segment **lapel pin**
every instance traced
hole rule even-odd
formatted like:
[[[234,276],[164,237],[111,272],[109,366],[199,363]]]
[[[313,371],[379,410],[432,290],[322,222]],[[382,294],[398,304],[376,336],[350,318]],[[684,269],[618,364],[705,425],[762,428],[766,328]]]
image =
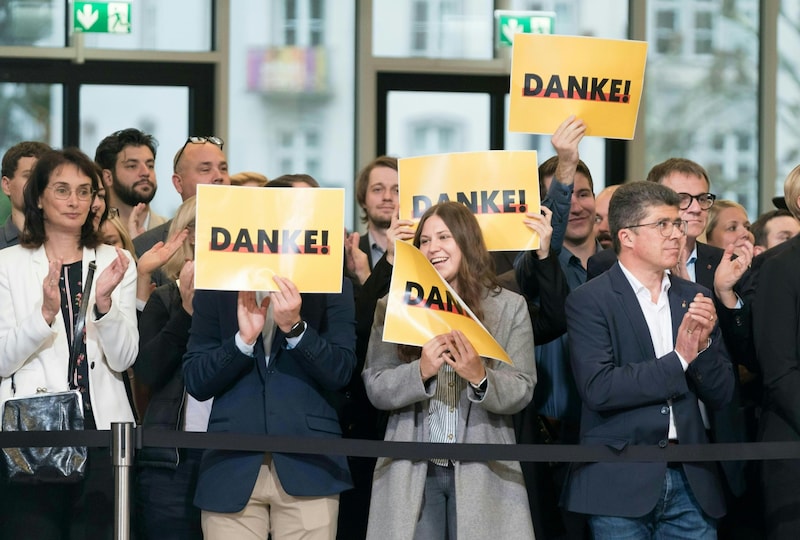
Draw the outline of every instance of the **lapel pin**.
[[[683,300],[681,304],[681,307],[685,309],[687,308],[687,301],[685,300]]]

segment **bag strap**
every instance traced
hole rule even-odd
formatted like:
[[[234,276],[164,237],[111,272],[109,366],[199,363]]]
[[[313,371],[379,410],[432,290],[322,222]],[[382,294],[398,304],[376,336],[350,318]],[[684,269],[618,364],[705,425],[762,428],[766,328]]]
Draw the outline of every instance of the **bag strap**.
[[[81,298],[81,303],[75,324],[68,368],[68,381],[70,389],[75,389],[74,376],[77,364],[77,360],[85,332],[85,322],[88,300],[93,280],[93,276],[96,269],[96,263],[93,259],[89,264],[87,276]]]
[[[85,319],[88,301],[82,301],[88,298],[92,285],[94,272],[96,269],[96,261],[90,261],[86,280],[81,298],[82,299],[74,329],[73,338],[70,349],[70,357],[68,367],[68,381],[70,390],[74,390],[76,387],[73,383],[73,377],[77,362],[77,357],[79,353],[79,347],[75,347],[75,343],[81,343],[85,332]],[[11,375],[11,383],[12,395],[16,394],[15,374]]]

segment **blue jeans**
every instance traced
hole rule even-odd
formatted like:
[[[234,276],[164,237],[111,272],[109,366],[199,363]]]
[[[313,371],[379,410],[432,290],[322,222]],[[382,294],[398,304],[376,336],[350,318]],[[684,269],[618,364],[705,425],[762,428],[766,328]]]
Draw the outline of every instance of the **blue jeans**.
[[[415,529],[414,540],[457,540],[456,519],[456,503],[454,469],[453,465],[446,467],[429,462],[423,497],[422,510]]]
[[[597,540],[628,540],[651,539],[664,540],[668,539],[683,540],[690,538],[696,540],[716,540],[716,520],[704,514],[692,493],[681,466],[677,468],[667,468],[662,495],[653,510],[643,516],[634,518],[607,516],[590,516],[589,521],[593,538]]]

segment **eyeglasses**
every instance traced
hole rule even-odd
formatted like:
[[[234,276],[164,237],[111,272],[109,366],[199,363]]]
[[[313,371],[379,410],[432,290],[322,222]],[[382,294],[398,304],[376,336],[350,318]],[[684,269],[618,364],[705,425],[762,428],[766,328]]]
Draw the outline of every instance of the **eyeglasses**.
[[[698,195],[692,195],[681,191],[678,195],[680,199],[679,204],[680,210],[687,210],[692,204],[693,199],[697,201],[701,209],[706,210],[712,206],[716,198],[716,195],[709,193],[702,193]]]
[[[201,144],[210,143],[216,145],[222,150],[225,142],[220,138],[215,136],[190,136],[186,141],[180,150],[176,155],[173,164],[174,171],[177,167],[177,164],[185,149],[188,144]]]
[[[80,186],[73,191],[69,186],[62,184],[51,186],[47,186],[47,188],[52,189],[55,198],[61,200],[68,200],[73,192],[79,200],[84,201],[90,200],[94,196],[95,192],[90,186]]]
[[[623,228],[633,229],[635,228],[647,226],[657,228],[663,237],[668,238],[672,236],[674,230],[677,229],[681,235],[685,235],[688,224],[686,220],[672,220],[663,219],[656,222],[632,225]]]

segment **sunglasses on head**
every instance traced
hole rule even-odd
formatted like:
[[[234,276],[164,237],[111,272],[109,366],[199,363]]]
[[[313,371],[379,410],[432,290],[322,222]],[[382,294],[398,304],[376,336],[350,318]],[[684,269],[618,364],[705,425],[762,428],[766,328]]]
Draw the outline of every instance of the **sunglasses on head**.
[[[173,164],[175,169],[177,168],[177,164],[185,149],[188,144],[201,144],[210,143],[217,146],[222,150],[225,142],[220,138],[215,136],[190,136],[176,155]]]

